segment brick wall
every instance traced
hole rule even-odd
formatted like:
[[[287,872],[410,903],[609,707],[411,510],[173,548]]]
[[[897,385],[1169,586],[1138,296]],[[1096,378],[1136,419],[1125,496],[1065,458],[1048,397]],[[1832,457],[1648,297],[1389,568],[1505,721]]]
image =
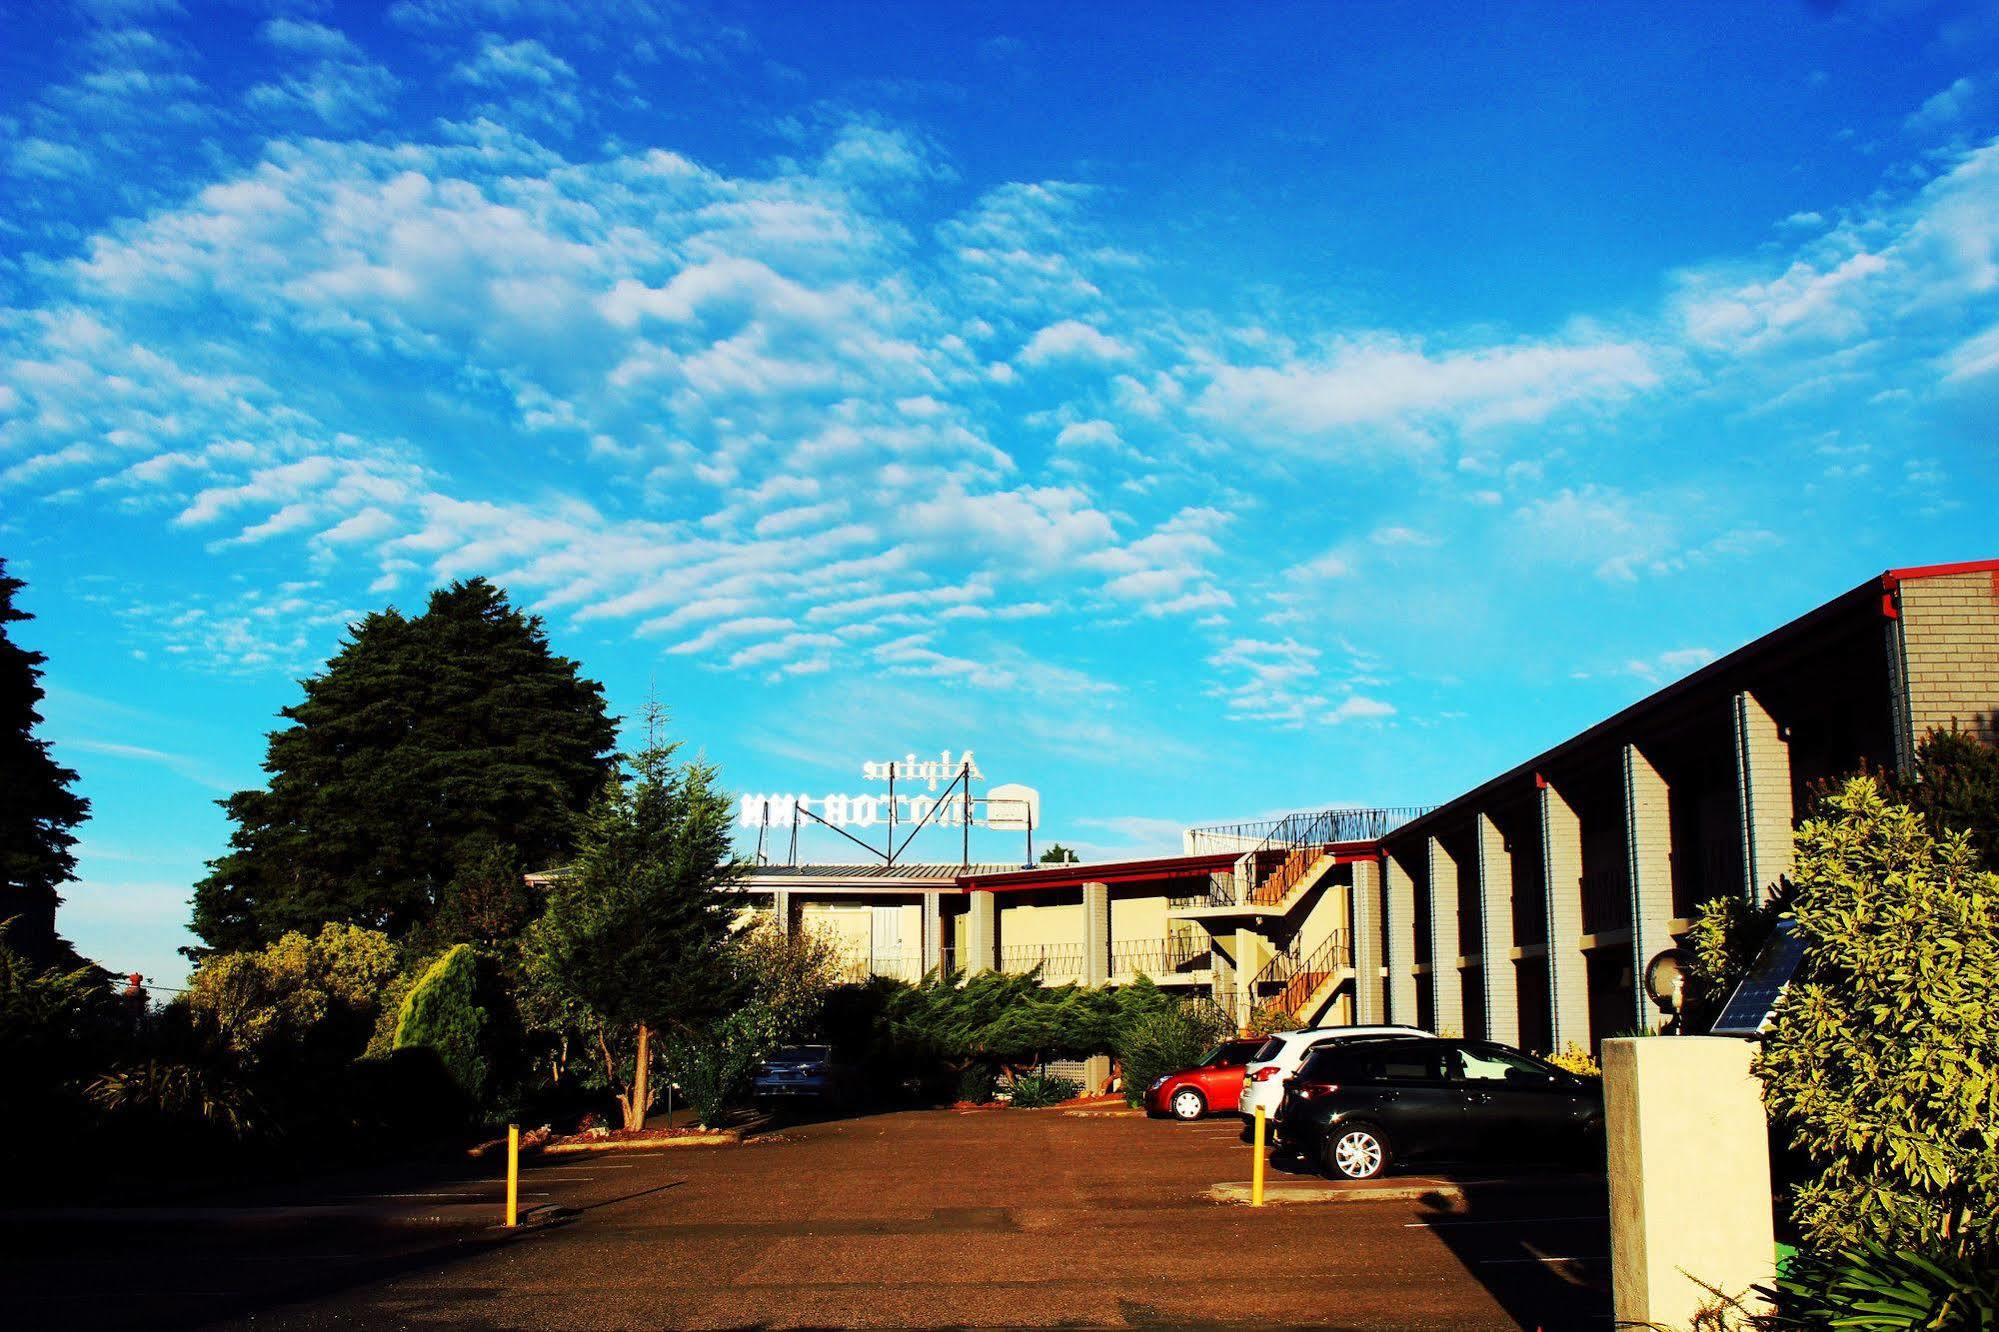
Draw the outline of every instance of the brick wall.
[[[1954,719],[1961,728],[1979,733],[1988,742],[1999,743],[1995,714],[1999,714],[1999,595],[1995,595],[1995,574],[1983,571],[1904,580],[1899,591],[1912,740],[1919,740],[1932,728],[1947,728]]]

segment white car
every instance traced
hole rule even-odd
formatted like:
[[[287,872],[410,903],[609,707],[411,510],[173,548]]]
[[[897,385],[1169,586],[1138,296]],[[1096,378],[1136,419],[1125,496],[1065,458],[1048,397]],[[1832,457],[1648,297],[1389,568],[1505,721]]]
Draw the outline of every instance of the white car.
[[[1310,1028],[1277,1033],[1270,1036],[1247,1064],[1237,1109],[1246,1119],[1253,1119],[1258,1106],[1262,1106],[1267,1119],[1273,1120],[1283,1096],[1285,1083],[1298,1069],[1309,1052],[1319,1045],[1348,1039],[1379,1036],[1431,1036],[1429,1032],[1407,1025],[1370,1025]]]

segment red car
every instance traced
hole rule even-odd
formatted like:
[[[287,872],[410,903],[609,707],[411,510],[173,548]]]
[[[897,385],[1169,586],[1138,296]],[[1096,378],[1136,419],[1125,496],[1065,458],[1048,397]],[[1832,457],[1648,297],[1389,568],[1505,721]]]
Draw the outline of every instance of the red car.
[[[1165,1075],[1154,1082],[1145,1093],[1145,1108],[1151,1115],[1169,1115],[1188,1122],[1216,1110],[1233,1113],[1242,1087],[1246,1065],[1264,1042],[1259,1038],[1227,1040],[1208,1054],[1195,1067]]]

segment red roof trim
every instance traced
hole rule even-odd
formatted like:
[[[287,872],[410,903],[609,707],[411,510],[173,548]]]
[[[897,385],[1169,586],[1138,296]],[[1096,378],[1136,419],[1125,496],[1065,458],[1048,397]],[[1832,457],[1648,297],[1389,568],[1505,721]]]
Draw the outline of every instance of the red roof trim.
[[[996,874],[959,876],[959,887],[969,891],[1011,891],[1051,888],[1074,888],[1086,883],[1114,883],[1194,877],[1232,866],[1242,853],[1222,852],[1134,861],[1052,866],[1045,869],[1025,870]]]
[[[1999,558],[1972,561],[1911,567],[1889,570],[1882,575],[1882,584],[1885,590],[1893,591],[1899,582],[1979,572],[1999,573]]]

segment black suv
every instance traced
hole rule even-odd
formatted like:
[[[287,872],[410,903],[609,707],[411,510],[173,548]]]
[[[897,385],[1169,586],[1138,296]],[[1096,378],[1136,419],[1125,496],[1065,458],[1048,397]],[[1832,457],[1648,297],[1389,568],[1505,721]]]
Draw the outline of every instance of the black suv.
[[[1600,1085],[1505,1046],[1477,1041],[1390,1038],[1315,1049],[1289,1082],[1276,1119],[1279,1142],[1317,1160],[1331,1178],[1366,1179],[1382,1174],[1393,1161],[1499,1159],[1507,1162],[1582,1157],[1600,1141],[1603,1111]]]

